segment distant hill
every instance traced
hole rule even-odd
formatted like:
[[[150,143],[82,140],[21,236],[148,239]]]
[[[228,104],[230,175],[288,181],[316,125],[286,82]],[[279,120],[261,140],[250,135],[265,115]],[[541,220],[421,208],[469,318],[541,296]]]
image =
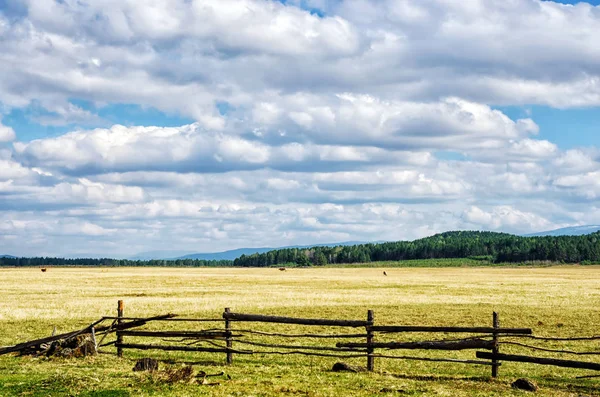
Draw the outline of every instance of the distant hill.
[[[527,237],[557,236],[578,236],[590,234],[600,231],[600,225],[586,225],[584,226],[579,226],[562,228],[554,230],[525,235]]]
[[[198,253],[185,255],[174,259],[190,259],[213,260],[234,260],[244,255],[248,256],[257,253],[262,254],[270,251],[293,248],[299,249],[315,247],[351,246],[365,244],[369,244],[365,242],[353,241],[346,242],[308,245],[300,245],[272,248],[267,247],[255,248],[242,248],[220,252],[210,253]]]
[[[314,247],[309,250],[293,248],[281,249],[270,252],[242,257],[234,260],[234,266],[245,267],[263,267],[290,264],[301,266],[376,262],[387,261],[402,261],[420,259],[465,258],[490,263],[510,263],[540,261],[587,264],[600,262],[600,231],[590,234],[535,237],[518,236],[504,233],[472,231],[447,232],[416,240],[357,245],[334,248],[326,246]],[[587,232],[594,229],[587,228]]]
[[[159,250],[153,251],[142,252],[128,258],[126,259],[133,260],[164,260],[183,257],[183,256],[193,254],[193,251],[169,250]]]
[[[16,256],[8,255],[0,255],[0,258],[17,258]]]

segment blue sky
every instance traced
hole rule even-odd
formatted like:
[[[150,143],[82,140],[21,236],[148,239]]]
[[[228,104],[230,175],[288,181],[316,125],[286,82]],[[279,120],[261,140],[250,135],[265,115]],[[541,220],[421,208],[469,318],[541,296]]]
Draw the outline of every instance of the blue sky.
[[[153,125],[167,127],[179,126],[185,124],[189,124],[195,122],[192,118],[180,116],[175,112],[169,114],[152,107],[145,107],[135,104],[123,104],[119,103],[109,104],[98,107],[87,101],[69,99],[69,102],[98,116],[97,119],[87,121],[61,122],[57,125],[46,122],[39,122],[39,117],[58,117],[55,113],[46,111],[35,104],[22,108],[16,108],[5,114],[2,120],[4,125],[12,127],[18,135],[20,139],[25,141],[61,135],[67,132],[79,129],[109,127],[115,124],[120,124],[128,126],[143,125]]]
[[[158,0],[152,4],[133,0],[84,2],[72,0],[51,2],[0,0],[0,125],[0,254],[85,256],[90,255],[128,256],[145,251],[208,252],[243,247],[280,246],[341,241],[371,241],[412,239],[454,229],[494,230],[522,234],[569,226],[600,223],[600,49],[597,44],[600,19],[596,1],[568,6],[546,1],[481,2],[480,7],[466,7],[460,2],[373,0],[364,1],[296,0]]]
[[[578,147],[593,146],[600,146],[600,108],[596,107],[590,107],[571,109],[558,109],[546,106],[533,106],[501,107],[497,108],[501,110],[508,116],[514,119],[530,117],[537,123],[540,129],[539,138],[548,140],[553,142],[563,149],[570,149]]]
[[[590,0],[586,1],[576,0],[558,0],[554,2],[560,3],[567,4],[588,3],[594,5],[594,6],[599,5],[600,5],[600,0]]]

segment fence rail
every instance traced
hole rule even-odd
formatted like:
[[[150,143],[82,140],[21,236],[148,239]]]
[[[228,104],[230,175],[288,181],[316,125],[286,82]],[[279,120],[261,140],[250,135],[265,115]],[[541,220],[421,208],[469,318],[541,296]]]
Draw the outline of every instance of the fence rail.
[[[221,319],[180,318],[173,315],[145,318],[125,317],[123,301],[119,301],[117,316],[102,318],[113,321],[117,341],[106,344],[116,346],[118,356],[123,356],[123,350],[128,349],[199,352],[225,354],[227,365],[233,364],[235,355],[298,355],[340,358],[366,358],[366,370],[374,371],[376,359],[388,359],[442,362],[489,366],[493,377],[497,377],[502,362],[521,362],[600,371],[600,363],[500,353],[500,347],[506,345],[560,354],[594,355],[600,352],[577,352],[569,350],[552,349],[515,342],[505,338],[528,338],[535,340],[559,342],[566,341],[590,341],[600,339],[600,336],[564,338],[534,336],[531,328],[501,328],[498,313],[493,313],[491,327],[424,326],[420,325],[376,325],[374,311],[368,310],[366,320],[324,319],[274,316],[231,312],[230,308],[225,308]],[[330,327],[339,329],[348,328],[364,328],[365,333],[302,333],[268,332],[239,325],[243,323],[259,323]],[[192,331],[164,331],[132,329],[145,325],[150,321],[171,321],[197,323],[221,322],[224,326]],[[406,350],[443,351],[482,350],[475,353],[476,359],[466,359],[393,355],[380,351]],[[379,336],[403,335],[407,333],[464,334],[472,334],[463,338],[414,341],[377,341]],[[324,340],[362,339],[362,341],[350,342],[337,341],[334,346],[318,346],[264,342],[269,338],[319,339]],[[130,343],[123,342],[124,337],[147,338],[159,338],[164,341],[180,338],[177,345]],[[261,341],[251,340],[252,336],[261,337]]]

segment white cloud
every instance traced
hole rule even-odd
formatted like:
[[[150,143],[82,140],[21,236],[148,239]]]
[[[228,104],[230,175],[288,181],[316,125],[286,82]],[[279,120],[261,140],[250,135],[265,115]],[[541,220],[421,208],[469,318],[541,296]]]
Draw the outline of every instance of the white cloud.
[[[544,217],[534,213],[521,211],[509,206],[500,206],[494,207],[486,211],[476,206],[473,206],[463,212],[463,219],[479,228],[498,230],[498,229],[510,231],[521,230],[548,230],[557,226]]]
[[[346,0],[328,6],[328,17],[321,18],[299,8],[274,1],[244,0],[213,0],[136,2],[132,0],[117,2],[106,0],[90,2],[26,1],[23,7],[27,12],[10,18],[0,15],[1,26],[5,33],[0,40],[0,61],[13,66],[0,76],[0,101],[11,106],[24,106],[35,100],[48,107],[74,97],[98,102],[135,103],[183,113],[217,129],[223,122],[213,103],[220,99],[245,108],[260,103],[273,92],[312,92],[330,95],[346,92],[358,94],[365,93],[388,100],[431,102],[443,97],[461,97],[473,102],[496,104],[547,104],[560,107],[600,105],[599,51],[596,45],[596,33],[600,28],[600,13],[589,4],[561,5],[549,1],[517,0],[505,3],[486,0],[459,7],[450,1]],[[295,110],[289,116],[307,127],[313,114]],[[71,116],[77,118],[85,115],[71,111]]]
[[[12,141],[16,139],[16,136],[14,130],[10,127],[3,125],[0,117],[0,143],[4,142],[8,142]]]
[[[238,135],[203,129],[198,123],[179,127],[128,127],[116,125],[108,129],[99,129],[73,132],[53,138],[40,139],[29,142],[14,142],[15,154],[23,163],[48,169],[57,169],[70,174],[96,174],[108,172],[141,171],[218,172],[233,170],[256,169],[269,167],[277,169],[296,169],[302,171],[304,166],[309,171],[331,167],[352,168],[359,164],[426,164],[433,159],[429,152],[386,150],[381,148],[314,144],[294,142],[277,146],[263,140],[250,140]]]
[[[595,32],[600,31],[600,8],[583,3],[572,6],[534,0],[452,2],[431,0],[293,0],[284,5],[276,1],[248,0],[65,1],[29,0],[0,12],[0,64],[11,66],[0,72],[0,113],[33,108],[32,121],[51,126],[78,125],[75,131],[31,140],[0,123],[0,240],[6,249],[24,252],[23,242],[36,254],[68,253],[68,242],[85,247],[92,240],[99,251],[116,254],[157,247],[197,250],[348,240],[411,239],[450,229],[481,228],[525,233],[584,221],[598,217],[600,153],[591,147],[563,150],[545,138],[534,118],[510,119],[497,105],[540,104],[563,108],[600,105],[600,53]],[[96,111],[119,104],[134,104],[193,119],[195,123],[174,127],[116,125],[109,127]],[[311,14],[300,5],[324,9],[326,17]],[[74,104],[89,100],[90,108]]]

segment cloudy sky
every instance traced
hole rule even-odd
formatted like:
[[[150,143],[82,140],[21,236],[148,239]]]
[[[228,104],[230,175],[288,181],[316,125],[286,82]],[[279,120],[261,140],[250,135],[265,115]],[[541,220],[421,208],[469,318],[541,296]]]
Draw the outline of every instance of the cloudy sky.
[[[241,247],[276,246],[357,240],[364,241],[413,239],[448,230],[471,229],[526,233],[573,225],[600,223],[600,2],[507,0],[0,0],[0,254],[29,255],[93,255],[122,256],[153,250],[209,252]]]

